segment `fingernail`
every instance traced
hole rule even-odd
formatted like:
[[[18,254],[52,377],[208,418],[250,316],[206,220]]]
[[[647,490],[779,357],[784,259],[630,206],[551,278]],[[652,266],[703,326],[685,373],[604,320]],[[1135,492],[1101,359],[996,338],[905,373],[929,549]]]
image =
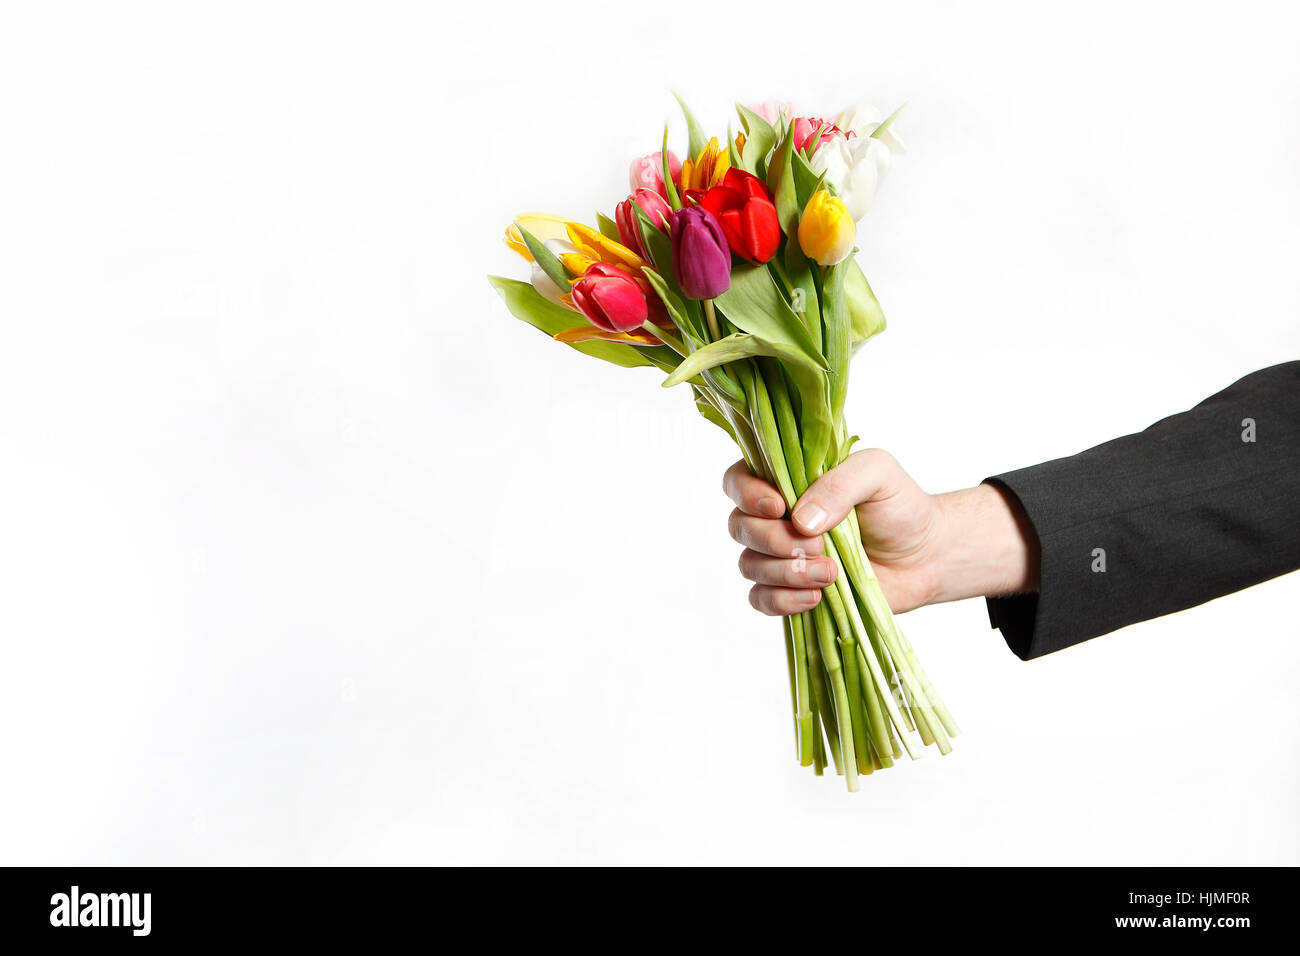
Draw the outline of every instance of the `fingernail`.
[[[763,497],[758,500],[757,507],[763,514],[778,517],[784,513],[784,509],[776,499],[771,497]]]
[[[829,584],[832,579],[832,572],[831,567],[828,563],[819,561],[812,564],[809,569],[808,574],[810,580],[820,584]]]
[[[817,590],[806,591],[804,595],[804,601],[810,606],[815,605],[821,599],[821,591]]]
[[[796,523],[811,534],[820,532],[822,524],[827,516],[825,510],[815,503],[808,503],[797,508],[793,516]]]

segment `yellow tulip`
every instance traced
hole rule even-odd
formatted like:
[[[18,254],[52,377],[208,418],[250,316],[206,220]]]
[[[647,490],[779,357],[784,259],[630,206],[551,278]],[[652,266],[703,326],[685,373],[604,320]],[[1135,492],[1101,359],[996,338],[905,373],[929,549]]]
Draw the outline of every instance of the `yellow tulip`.
[[[721,149],[716,138],[711,138],[706,146],[694,160],[688,158],[682,163],[681,180],[681,188],[683,192],[687,190],[706,190],[720,182],[730,166],[728,151]]]
[[[541,242],[553,239],[565,239],[567,235],[566,228],[570,222],[562,217],[539,213],[528,213],[519,215],[506,231],[504,241],[510,248],[529,261],[533,261],[533,257],[527,248],[518,227],[520,225]]]
[[[600,260],[578,253],[566,253],[559,256],[561,263],[568,274],[575,278],[583,276],[591,265]]]
[[[643,273],[644,260],[631,249],[593,229],[580,223],[568,222],[566,229],[568,239],[582,256],[592,260],[618,266],[638,276]]]
[[[805,207],[801,216],[797,232],[798,243],[805,254],[823,266],[833,265],[845,259],[852,250],[856,236],[855,224],[844,203],[823,189],[815,192]]]
[[[573,344],[592,341],[604,341],[645,346],[658,346],[664,344],[657,337],[638,329],[623,333],[606,331],[591,325],[586,325],[563,330],[552,336],[556,340],[564,343]]]

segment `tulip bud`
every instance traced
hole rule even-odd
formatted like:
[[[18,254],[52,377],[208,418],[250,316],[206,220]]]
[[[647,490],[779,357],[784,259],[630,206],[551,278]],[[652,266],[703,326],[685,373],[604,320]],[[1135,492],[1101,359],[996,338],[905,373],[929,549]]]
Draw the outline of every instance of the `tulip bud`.
[[[780,122],[794,115],[794,108],[789,102],[773,101],[766,101],[758,104],[752,105],[748,108],[761,117],[772,126],[777,126]]]
[[[677,283],[687,297],[694,300],[710,299],[726,291],[730,286],[731,254],[724,230],[714,215],[702,206],[681,208],[673,214],[670,233],[673,247],[673,267]]]
[[[611,332],[628,332],[641,326],[649,316],[648,304],[644,293],[632,275],[617,267],[603,263],[593,263],[584,275],[573,283],[570,292],[574,306],[596,327]]]
[[[722,182],[700,195],[699,204],[713,214],[719,220],[732,251],[752,263],[765,263],[774,256],[779,246],[782,234],[777,213],[770,190],[760,179],[740,169],[729,168]]]
[[[820,118],[799,117],[792,121],[793,144],[796,151],[804,152],[810,146],[814,153],[831,140],[848,138],[852,136],[834,124]]]
[[[632,162],[629,175],[630,189],[634,192],[642,187],[657,193],[667,199],[667,192],[663,177],[663,163],[661,151],[636,159]],[[681,161],[669,150],[668,155],[670,175],[675,182],[679,179],[682,166]]]
[[[633,250],[643,259],[650,259],[643,245],[639,221],[632,207],[634,202],[658,228],[665,229],[673,211],[668,203],[658,193],[646,188],[636,190],[628,199],[617,205],[615,218],[622,244]]]
[[[800,218],[797,234],[799,244],[805,254],[823,266],[833,265],[845,259],[852,250],[856,236],[855,224],[843,202],[823,189],[815,192],[806,205]]]

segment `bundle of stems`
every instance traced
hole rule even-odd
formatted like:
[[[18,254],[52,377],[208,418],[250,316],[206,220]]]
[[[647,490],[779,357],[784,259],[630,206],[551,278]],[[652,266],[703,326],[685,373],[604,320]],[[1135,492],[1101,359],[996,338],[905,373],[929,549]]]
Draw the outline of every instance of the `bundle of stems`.
[[[845,778],[849,791],[858,790],[858,776],[893,766],[895,758],[919,756],[911,735],[947,754],[959,728],[921,666],[911,646],[893,616],[864,549],[855,511],[851,510],[842,523],[823,536],[825,554],[835,562],[839,573],[814,609],[783,618],[797,758],[820,775],[829,764]],[[712,367],[708,381],[694,381],[698,396],[724,419],[752,472],[780,489],[788,511],[815,480],[845,458],[850,444],[842,413],[851,328],[843,291],[844,276],[851,263],[822,268],[817,278],[821,339],[828,364],[837,375],[828,376],[834,426],[829,444],[801,431],[800,389],[791,380],[789,367],[773,357],[756,356]],[[703,302],[709,338],[718,343],[746,336],[727,319],[724,303]],[[675,384],[700,365],[686,358],[665,384]]]

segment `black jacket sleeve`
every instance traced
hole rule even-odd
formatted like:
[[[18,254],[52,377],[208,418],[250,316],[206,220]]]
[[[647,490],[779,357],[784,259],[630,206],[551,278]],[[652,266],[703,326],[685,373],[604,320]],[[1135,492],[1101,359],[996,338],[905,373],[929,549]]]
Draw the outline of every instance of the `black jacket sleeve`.
[[[1297,360],[1250,374],[1188,411],[1161,420],[1140,433],[1122,437],[1075,455],[986,479],[1018,500],[1038,536],[1040,551],[1040,585],[1037,593],[987,599],[990,620],[1017,655],[1026,661],[1143,620],[1178,611],[1300,568],[1300,364]]]

